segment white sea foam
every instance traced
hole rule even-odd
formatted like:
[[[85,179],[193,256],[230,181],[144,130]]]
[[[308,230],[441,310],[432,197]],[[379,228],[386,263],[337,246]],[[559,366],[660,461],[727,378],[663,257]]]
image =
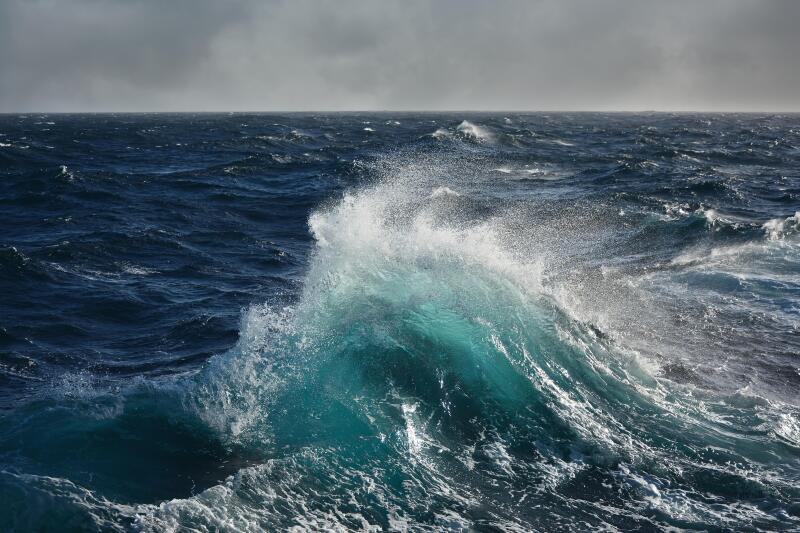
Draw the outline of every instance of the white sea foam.
[[[293,157],[289,154],[283,154],[273,153],[272,155],[271,153],[271,158],[275,161],[281,164],[288,164],[292,162],[293,161]]]
[[[95,376],[88,372],[74,372],[61,375],[54,385],[54,391],[58,394],[68,398],[88,399],[98,395]]]
[[[486,128],[472,123],[464,119],[457,127],[457,131],[466,137],[481,141],[485,141],[491,139],[492,135]]]
[[[60,167],[60,171],[59,175],[65,177],[69,180],[73,180],[74,178],[74,173],[68,169],[69,168],[65,165],[61,165]]]
[[[685,203],[669,202],[663,205],[665,215],[667,219],[676,219],[685,217],[690,215],[692,211],[690,205]]]
[[[431,193],[430,198],[436,198],[444,196],[452,196],[457,197],[461,195],[447,186],[441,186],[443,187],[438,187],[434,189]]]
[[[506,166],[500,166],[502,167],[492,168],[491,171],[506,175],[519,174],[524,174],[532,176],[542,176],[548,173],[546,171],[537,167],[531,168],[514,168]]]
[[[705,218],[709,226],[713,228],[726,227],[737,229],[746,227],[753,224],[750,220],[731,214],[724,214],[715,209],[711,208],[700,207],[695,212],[696,214]]]
[[[145,276],[153,274],[158,272],[157,270],[135,265],[127,262],[122,262],[120,266],[123,273],[128,274],[140,276]]]
[[[383,185],[355,195],[349,194],[333,209],[312,214],[309,221],[310,228],[321,250],[330,250],[335,253],[319,254],[316,266],[328,272],[338,270],[330,261],[350,261],[376,257],[390,258],[411,264],[425,256],[433,259],[443,256],[455,257],[468,263],[478,263],[484,268],[511,276],[524,285],[536,286],[541,272],[537,263],[527,263],[516,260],[503,249],[497,230],[490,222],[464,227],[439,225],[434,220],[433,213],[423,208],[408,222],[398,227],[392,221],[398,209],[411,209],[418,200],[418,192],[395,185]]]
[[[800,230],[800,210],[792,216],[784,218],[775,218],[768,221],[762,226],[769,240],[776,241],[783,239],[788,233]]]

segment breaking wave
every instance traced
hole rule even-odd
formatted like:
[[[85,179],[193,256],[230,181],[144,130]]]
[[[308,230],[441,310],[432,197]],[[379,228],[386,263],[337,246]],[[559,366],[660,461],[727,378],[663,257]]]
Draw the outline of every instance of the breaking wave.
[[[765,435],[786,430],[792,446],[797,413],[772,414],[773,404],[756,404],[756,415],[744,408],[757,401],[746,396],[716,397],[672,387],[654,378],[646,361],[609,339],[604,332],[571,316],[542,281],[546,276],[534,250],[522,250],[507,238],[502,217],[475,223],[453,220],[451,208],[439,204],[427,185],[398,179],[346,194],[337,204],[313,213],[309,222],[317,247],[300,302],[288,307],[257,306],[248,312],[237,348],[212,360],[191,390],[190,402],[222,438],[272,457],[189,499],[168,501],[138,516],[139,525],[155,529],[189,527],[206,530],[227,525],[244,530],[267,528],[355,529],[454,528],[546,529],[557,523],[609,526],[601,509],[627,516],[626,521],[639,526],[773,524],[784,518],[771,502],[800,496],[792,480],[783,478],[769,445],[754,449],[746,438],[755,417]],[[744,503],[723,504],[727,494],[749,494]],[[560,501],[561,508],[543,516],[538,507]]]

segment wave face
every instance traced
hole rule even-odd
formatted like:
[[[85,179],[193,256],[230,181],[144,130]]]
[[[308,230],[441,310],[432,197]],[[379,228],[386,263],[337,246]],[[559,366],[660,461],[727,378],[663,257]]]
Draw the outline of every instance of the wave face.
[[[5,530],[233,531],[300,530],[792,530],[800,527],[800,367],[797,362],[800,256],[797,117],[738,115],[404,115],[203,115],[2,117],[5,222],[10,231],[0,250],[0,274],[10,296],[3,303],[0,445],[0,526]]]

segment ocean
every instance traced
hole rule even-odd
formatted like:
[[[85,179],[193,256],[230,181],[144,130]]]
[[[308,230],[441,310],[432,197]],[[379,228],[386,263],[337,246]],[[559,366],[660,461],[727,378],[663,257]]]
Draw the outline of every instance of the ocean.
[[[215,531],[348,530],[379,531],[800,531],[800,115],[625,113],[0,114],[0,531]]]

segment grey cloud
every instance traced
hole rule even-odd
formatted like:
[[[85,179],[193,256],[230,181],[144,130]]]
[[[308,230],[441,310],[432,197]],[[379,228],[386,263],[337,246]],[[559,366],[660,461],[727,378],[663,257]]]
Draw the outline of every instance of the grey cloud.
[[[566,1],[388,0],[295,0],[214,2],[210,0],[160,2],[153,0],[0,0],[0,111],[37,110],[66,111],[132,110],[500,109],[737,109],[800,110],[800,34],[795,27],[800,17],[800,2],[785,0]]]

